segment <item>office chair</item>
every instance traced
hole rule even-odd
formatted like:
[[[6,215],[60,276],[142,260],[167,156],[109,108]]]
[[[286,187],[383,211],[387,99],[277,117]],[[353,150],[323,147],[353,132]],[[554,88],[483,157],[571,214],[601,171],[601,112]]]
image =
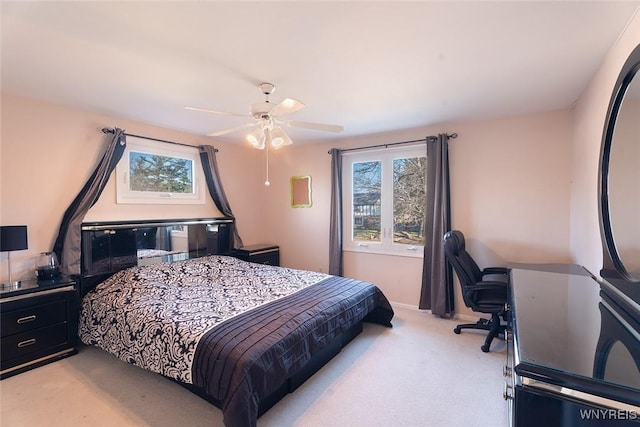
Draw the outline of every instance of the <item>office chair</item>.
[[[506,319],[506,309],[508,285],[508,269],[501,267],[491,267],[481,270],[473,259],[465,250],[465,240],[462,232],[455,230],[446,233],[444,237],[444,245],[445,257],[452,267],[458,277],[462,290],[462,294],[465,305],[474,311],[491,315],[491,319],[481,318],[477,323],[469,324],[460,324],[454,330],[455,334],[460,334],[462,329],[477,329],[489,331],[484,344],[480,347],[483,352],[488,352],[493,338],[504,333],[506,326],[501,323],[501,317]]]

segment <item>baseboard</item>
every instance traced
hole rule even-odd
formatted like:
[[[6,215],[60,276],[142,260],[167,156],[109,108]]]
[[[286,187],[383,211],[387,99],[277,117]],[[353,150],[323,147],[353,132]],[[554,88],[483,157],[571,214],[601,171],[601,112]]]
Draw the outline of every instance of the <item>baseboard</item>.
[[[420,309],[416,306],[404,303],[395,302],[393,301],[389,301],[392,306],[392,308],[395,307],[406,309],[419,312],[426,312],[430,313],[430,310],[426,310]]]
[[[477,322],[479,319],[479,317],[473,316],[466,314],[460,314],[456,313],[453,317],[454,319],[459,320],[466,322]]]
[[[416,306],[404,303],[389,301],[393,308],[394,307],[405,309],[418,312],[431,314],[431,310],[427,309],[420,309]],[[462,314],[456,313],[452,317],[453,319],[462,321],[467,322],[477,322],[480,318],[466,314]]]

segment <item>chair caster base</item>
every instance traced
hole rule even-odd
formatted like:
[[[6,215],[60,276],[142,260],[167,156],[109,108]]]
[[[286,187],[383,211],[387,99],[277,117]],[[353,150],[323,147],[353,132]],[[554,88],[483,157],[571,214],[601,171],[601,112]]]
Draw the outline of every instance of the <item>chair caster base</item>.
[[[462,329],[467,329],[484,330],[489,331],[485,341],[481,348],[482,352],[486,353],[490,352],[490,347],[494,338],[501,336],[505,336],[506,325],[502,325],[498,314],[492,314],[492,319],[481,318],[475,323],[457,325],[453,330],[455,334],[461,334]]]

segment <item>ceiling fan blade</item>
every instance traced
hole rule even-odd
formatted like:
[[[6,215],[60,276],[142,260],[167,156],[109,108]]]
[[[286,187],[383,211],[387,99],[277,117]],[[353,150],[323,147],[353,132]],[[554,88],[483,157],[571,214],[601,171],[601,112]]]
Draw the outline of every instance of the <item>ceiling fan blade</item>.
[[[256,126],[258,124],[254,123],[248,123],[241,125],[219,131],[208,133],[207,136],[219,136],[234,132],[240,130],[244,128]]]
[[[281,102],[273,108],[268,112],[273,116],[277,117],[296,112],[305,107],[305,104],[297,100],[289,98],[286,98]]]
[[[222,115],[227,115],[241,117],[251,117],[247,114],[241,114],[230,112],[221,111],[202,108],[196,107],[184,106],[185,109],[197,111],[210,113]]]
[[[332,132],[336,132],[338,133],[344,130],[343,126],[327,124],[299,121],[288,120],[283,122],[285,124],[289,127],[294,127],[315,130]]]

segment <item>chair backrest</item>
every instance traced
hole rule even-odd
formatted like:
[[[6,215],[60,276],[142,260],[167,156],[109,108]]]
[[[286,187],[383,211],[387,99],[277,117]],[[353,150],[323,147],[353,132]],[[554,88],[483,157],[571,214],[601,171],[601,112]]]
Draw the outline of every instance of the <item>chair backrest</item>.
[[[466,250],[465,245],[465,240],[464,236],[462,232],[457,230],[453,230],[449,232],[456,238],[457,244],[457,251],[465,268],[467,269],[471,276],[474,282],[482,281],[483,276],[481,270],[475,261],[471,256]]]
[[[443,243],[446,260],[450,263],[459,279],[462,289],[462,295],[466,305],[469,306],[473,303],[468,301],[468,297],[470,289],[474,284],[482,280],[482,273],[478,266],[470,255],[466,252],[464,236],[460,231],[452,230],[445,234]]]

